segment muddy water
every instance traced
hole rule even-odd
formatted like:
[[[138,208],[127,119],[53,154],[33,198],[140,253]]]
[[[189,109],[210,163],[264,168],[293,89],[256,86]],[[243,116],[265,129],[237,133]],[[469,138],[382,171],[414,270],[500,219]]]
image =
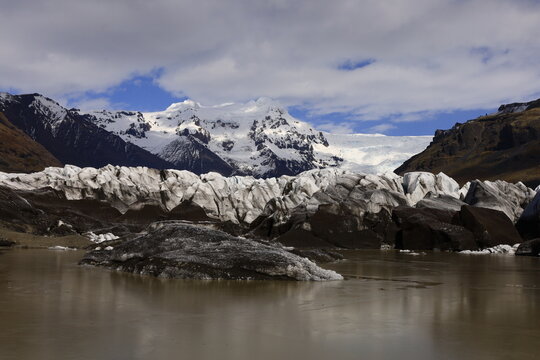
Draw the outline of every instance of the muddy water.
[[[350,277],[347,281],[318,283],[274,282],[248,282],[160,280],[76,266],[82,252],[14,249],[0,252],[0,359],[407,359],[540,359],[540,259],[503,256],[470,256],[451,254],[432,254],[417,256],[388,252],[349,252],[350,260],[327,266]]]

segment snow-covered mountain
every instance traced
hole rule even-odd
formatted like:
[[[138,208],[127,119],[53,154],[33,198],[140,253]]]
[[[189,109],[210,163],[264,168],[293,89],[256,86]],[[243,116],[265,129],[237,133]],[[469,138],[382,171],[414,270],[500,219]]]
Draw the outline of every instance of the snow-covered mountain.
[[[164,111],[148,113],[121,111],[96,111],[87,113],[97,125],[120,136],[126,141],[133,143],[180,167],[190,159],[194,159],[192,167],[196,167],[198,158],[213,156],[213,160],[222,166],[221,173],[252,175],[259,177],[293,175],[311,169],[340,166],[349,170],[376,173],[391,171],[413,155],[423,150],[431,142],[432,136],[396,137],[366,134],[330,134],[316,130],[307,123],[294,118],[277,102],[267,98],[261,98],[244,104],[225,104],[214,106],[205,106],[190,100],[173,104]]]
[[[12,95],[5,93],[0,93],[0,113],[4,113],[12,124],[46,149],[57,159],[64,164],[73,164],[79,166],[86,166],[99,167],[111,164],[130,166],[146,166],[160,169],[172,167],[172,165],[155,155],[131,143],[125,141],[120,137],[101,128],[88,120],[88,116],[82,115],[75,109],[66,109],[53,100],[38,94]]]
[[[82,112],[77,109],[66,109],[53,100],[38,94],[18,95],[0,93],[0,112],[4,112],[15,125],[48,150],[64,164],[98,167],[107,165],[144,166],[161,169],[170,168],[191,171],[198,174],[217,172],[223,175],[250,175],[262,178],[285,175],[295,175],[307,170],[331,167],[339,167],[352,171],[371,173],[382,173],[393,170],[413,155],[425,149],[431,140],[432,136],[400,137],[366,134],[331,134],[318,131],[308,124],[293,117],[277,102],[264,97],[244,104],[225,104],[214,106],[205,106],[190,100],[173,104],[163,111],[147,113],[132,111],[102,111]]]

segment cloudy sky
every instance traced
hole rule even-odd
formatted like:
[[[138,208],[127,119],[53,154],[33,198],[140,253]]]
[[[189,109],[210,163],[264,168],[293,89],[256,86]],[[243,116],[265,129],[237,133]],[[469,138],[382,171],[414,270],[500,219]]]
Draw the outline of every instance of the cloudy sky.
[[[16,93],[40,92],[71,106],[86,108],[116,108],[160,110],[173,101],[190,98],[205,104],[245,101],[263,96],[279,99],[296,116],[332,131],[366,131],[393,134],[431,134],[435,128],[445,128],[454,123],[494,110],[502,103],[540,98],[540,1],[526,0],[332,0],[215,0],[46,0],[0,0],[0,90]]]

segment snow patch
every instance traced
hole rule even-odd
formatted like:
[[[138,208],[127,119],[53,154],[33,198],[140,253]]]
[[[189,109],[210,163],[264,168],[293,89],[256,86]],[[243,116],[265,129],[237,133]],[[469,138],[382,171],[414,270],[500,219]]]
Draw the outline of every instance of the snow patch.
[[[119,238],[119,237],[111,233],[97,234],[96,234],[92,232],[89,232],[85,234],[89,239],[91,241],[95,243],[101,243],[107,241],[115,240]]]

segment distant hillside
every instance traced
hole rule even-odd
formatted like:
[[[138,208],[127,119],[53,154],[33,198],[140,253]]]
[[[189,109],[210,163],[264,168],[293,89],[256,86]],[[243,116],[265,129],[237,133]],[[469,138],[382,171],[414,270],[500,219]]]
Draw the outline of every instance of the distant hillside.
[[[27,135],[15,126],[5,117],[3,113],[0,113],[0,171],[5,172],[33,172],[40,171],[49,166],[62,166],[61,162],[58,160],[41,145],[33,140]]]
[[[437,130],[433,140],[426,150],[412,157],[394,171],[398,174],[413,171],[443,172],[462,183],[473,179],[488,180],[500,179],[511,182],[521,181],[530,186],[537,186],[540,182],[540,99],[526,103],[517,103],[501,106],[497,113],[471,120],[463,124],[458,123],[449,130]]]

